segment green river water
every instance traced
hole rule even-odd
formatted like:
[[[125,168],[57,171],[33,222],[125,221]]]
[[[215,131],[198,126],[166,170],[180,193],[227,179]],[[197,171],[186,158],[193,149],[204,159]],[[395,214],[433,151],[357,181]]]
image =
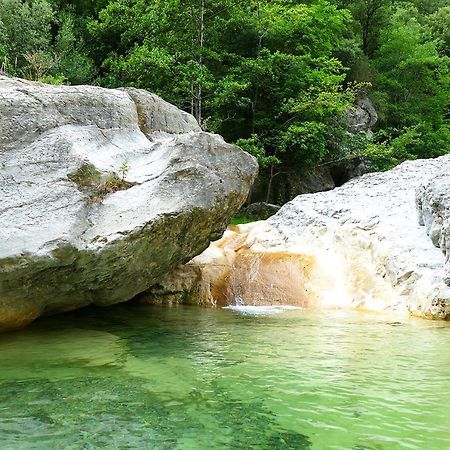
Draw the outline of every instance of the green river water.
[[[90,309],[40,320],[25,330],[0,335],[0,450],[19,449],[308,449],[450,449],[450,323],[394,319],[375,314],[292,310],[277,314],[248,314],[222,309],[212,310],[190,307],[170,308],[126,305],[105,309]]]

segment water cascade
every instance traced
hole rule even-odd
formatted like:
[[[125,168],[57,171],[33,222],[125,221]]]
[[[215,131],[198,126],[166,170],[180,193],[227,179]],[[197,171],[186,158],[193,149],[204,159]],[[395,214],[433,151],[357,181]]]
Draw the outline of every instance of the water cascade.
[[[182,286],[178,286],[179,290],[189,291],[196,299],[198,303],[238,307],[273,306],[277,307],[289,305],[304,308],[334,309],[339,308],[355,308],[367,310],[402,309],[397,307],[400,301],[399,295],[392,286],[382,267],[374,264],[371,253],[361,239],[356,246],[353,235],[346,236],[342,234],[338,239],[329,231],[316,236],[305,234],[296,240],[277,242],[276,231],[267,224],[262,222],[234,227],[228,230],[222,239],[211,244],[207,250],[188,264],[179,268],[172,276],[171,283],[175,280],[183,280]],[[190,284],[185,282],[190,279]],[[177,290],[172,287],[172,292]]]

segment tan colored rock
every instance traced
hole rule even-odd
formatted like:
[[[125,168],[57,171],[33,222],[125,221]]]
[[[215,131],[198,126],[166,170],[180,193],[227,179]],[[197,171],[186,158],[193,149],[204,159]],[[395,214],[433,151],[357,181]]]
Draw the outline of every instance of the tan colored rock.
[[[217,303],[224,305],[241,304],[256,306],[263,305],[296,305],[304,307],[309,304],[309,297],[307,289],[310,264],[308,257],[287,252],[256,252],[241,250],[236,252],[236,257],[228,272],[218,280],[213,289]]]
[[[308,291],[310,283],[309,278],[313,270],[314,260],[310,256],[279,251],[271,252],[252,251],[248,244],[249,232],[256,227],[254,223],[229,228],[221,239],[211,244],[203,253],[186,264],[178,267],[164,278],[158,286],[154,287],[141,298],[143,302],[160,303],[191,303],[206,306],[222,306],[238,304],[253,305],[288,305],[307,306],[312,296]]]

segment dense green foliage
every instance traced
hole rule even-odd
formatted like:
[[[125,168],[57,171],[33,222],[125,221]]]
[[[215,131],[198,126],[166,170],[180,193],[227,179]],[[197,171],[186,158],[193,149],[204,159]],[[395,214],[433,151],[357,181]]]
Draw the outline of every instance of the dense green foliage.
[[[287,200],[272,197],[273,183],[285,174],[310,171],[319,165],[360,157],[374,169],[386,169],[406,159],[435,156],[449,152],[450,142],[450,8],[444,0],[411,0],[400,2],[387,0],[184,0],[0,0],[0,64],[3,72],[48,82],[73,84],[90,83],[111,87],[127,85],[151,90],[194,115],[204,129],[221,134],[258,157],[268,193],[267,200]],[[343,112],[351,106],[355,92],[363,86],[374,102],[380,117],[375,135],[371,138],[348,135]]]

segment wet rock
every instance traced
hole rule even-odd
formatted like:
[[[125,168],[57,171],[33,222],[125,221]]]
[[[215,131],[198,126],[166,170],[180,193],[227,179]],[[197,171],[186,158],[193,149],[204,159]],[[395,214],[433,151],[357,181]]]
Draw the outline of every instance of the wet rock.
[[[254,223],[230,227],[221,239],[212,243],[203,253],[184,265],[177,267],[174,272],[164,277],[160,284],[151,288],[140,300],[145,303],[184,303],[199,304],[203,306],[224,306],[237,304],[254,306],[269,305],[274,306],[285,305],[308,306],[312,297],[309,287],[309,280],[314,262],[308,255],[280,251],[270,252],[253,251],[247,244],[250,231],[259,227],[259,222]]]
[[[51,86],[0,76],[0,257],[0,329],[16,328],[25,325],[40,315],[69,310],[90,304],[107,305],[128,300],[157,282],[175,267],[203,251],[212,239],[221,235],[231,217],[241,206],[257,173],[256,160],[235,146],[227,144],[220,136],[202,132],[193,118],[152,94],[134,89],[111,90],[87,86]]]
[[[148,291],[137,299],[144,303],[157,303],[170,304],[175,303],[198,304],[204,306],[226,305],[234,303],[234,298],[228,299],[226,295],[227,281],[229,277],[238,252],[246,241],[247,234],[240,232],[241,226],[228,228],[220,240],[214,242],[202,253],[184,265],[180,265],[172,272],[163,277],[159,283],[151,287]]]
[[[310,261],[307,256],[295,254],[291,252],[264,252],[248,251],[242,250],[236,252],[236,256],[228,271],[215,283],[213,292],[215,301],[222,305],[229,305],[233,304],[257,306],[264,305],[292,305],[304,307],[309,303],[307,278]]]

